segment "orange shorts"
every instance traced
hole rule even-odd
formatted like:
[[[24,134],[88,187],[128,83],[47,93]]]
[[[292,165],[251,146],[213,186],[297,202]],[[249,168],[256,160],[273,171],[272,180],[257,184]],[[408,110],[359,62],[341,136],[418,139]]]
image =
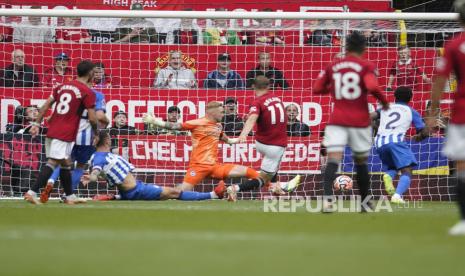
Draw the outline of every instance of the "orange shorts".
[[[197,185],[199,183],[207,177],[218,179],[226,179],[230,172],[236,165],[232,164],[217,164],[212,166],[204,165],[197,165],[193,166],[188,169],[184,178],[183,182],[193,185]]]

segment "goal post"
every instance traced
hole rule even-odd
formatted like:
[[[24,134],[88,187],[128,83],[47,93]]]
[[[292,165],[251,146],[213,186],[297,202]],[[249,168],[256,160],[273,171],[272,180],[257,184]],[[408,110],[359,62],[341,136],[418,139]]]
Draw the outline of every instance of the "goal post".
[[[302,174],[304,184],[295,194],[302,196],[322,195],[321,173],[324,162],[320,145],[325,125],[331,113],[331,97],[312,94],[312,84],[326,64],[343,54],[345,37],[355,30],[367,35],[368,46],[365,57],[377,66],[380,84],[389,100],[393,100],[393,90],[400,85],[411,85],[414,91],[413,107],[423,114],[427,108],[436,58],[441,57],[443,44],[461,30],[456,13],[363,13],[331,9],[305,7],[299,12],[161,11],[9,9],[0,9],[0,26],[11,31],[11,40],[2,43],[0,65],[1,70],[18,63],[18,55],[23,57],[25,64],[31,68],[24,83],[18,83],[12,74],[0,82],[1,107],[0,130],[0,198],[19,196],[30,186],[45,159],[43,137],[33,139],[24,133],[34,105],[41,105],[56,85],[75,76],[73,70],[80,60],[87,59],[100,63],[99,76],[103,80],[94,82],[94,88],[105,95],[107,116],[111,123],[114,151],[128,158],[137,168],[135,173],[139,179],[148,183],[171,186],[181,183],[188,164],[192,143],[189,134],[165,132],[143,125],[142,113],[150,112],[165,119],[183,121],[195,119],[205,115],[205,106],[210,101],[222,101],[232,121],[224,122],[224,128],[232,136],[239,134],[241,122],[234,119],[234,113],[243,119],[254,96],[250,84],[257,71],[266,70],[273,81],[274,91],[286,104],[285,116],[295,122],[289,126],[289,144],[282,161],[279,177],[282,182],[297,174]],[[432,200],[452,200],[453,164],[440,154],[445,132],[443,127],[431,137],[419,143],[408,140],[419,162],[408,195],[410,199]],[[246,143],[234,145],[219,144],[219,162],[240,164],[260,169],[260,157],[255,148],[254,137],[250,136]],[[371,191],[376,196],[384,193],[381,178],[383,167],[374,149],[370,155]],[[172,83],[166,79],[157,80],[172,63],[172,53],[178,53],[183,76]],[[78,189],[79,194],[87,197],[99,193],[116,192],[101,182],[98,186]],[[442,126],[446,126],[454,89],[447,89],[442,105]],[[354,171],[351,153],[347,150],[339,172],[353,176]],[[409,60],[401,63],[413,64],[407,69],[399,68],[399,46],[409,46]],[[217,181],[208,178],[195,188],[202,191],[210,191]],[[243,194],[244,199],[254,199],[269,195],[266,190]],[[375,100],[370,98],[371,110],[378,108]],[[448,85],[453,88],[456,82],[452,75]],[[228,183],[242,181],[235,178]]]

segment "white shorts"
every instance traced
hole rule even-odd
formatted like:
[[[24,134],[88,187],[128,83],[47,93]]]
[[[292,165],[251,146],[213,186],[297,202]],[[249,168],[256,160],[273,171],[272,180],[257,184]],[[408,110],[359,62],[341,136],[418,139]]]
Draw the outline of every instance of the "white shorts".
[[[280,166],[281,160],[283,156],[285,151],[285,147],[278,146],[274,145],[268,145],[260,143],[261,142],[256,141],[256,148],[258,152],[262,155],[262,161],[261,165],[260,170],[266,173],[273,174],[278,172]]]
[[[348,127],[333,125],[327,125],[325,129],[325,133],[324,137],[323,144],[327,149],[327,152],[343,152],[346,145],[349,145],[353,153],[362,154],[360,155],[368,154],[371,149],[372,145],[372,128],[371,126],[364,128]]]
[[[50,138],[46,138],[45,143],[46,153],[46,157],[58,160],[61,160],[70,158],[71,154],[74,144],[74,142],[67,142],[56,139]]]
[[[449,124],[447,131],[445,144],[443,148],[443,154],[452,160],[457,161],[465,161],[465,125]]]

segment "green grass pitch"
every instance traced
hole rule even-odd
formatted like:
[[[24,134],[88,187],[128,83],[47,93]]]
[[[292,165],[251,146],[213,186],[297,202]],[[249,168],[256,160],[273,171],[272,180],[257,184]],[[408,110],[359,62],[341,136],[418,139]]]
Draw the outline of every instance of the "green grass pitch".
[[[464,275],[465,237],[449,237],[446,230],[458,220],[458,213],[454,203],[422,203],[421,208],[395,209],[393,213],[359,214],[355,213],[321,214],[308,213],[301,210],[295,213],[264,213],[262,201],[241,201],[234,203],[223,201],[183,202],[176,201],[154,202],[92,202],[77,206],[66,206],[55,201],[41,206],[33,206],[21,201],[4,201],[0,202],[0,275],[8,276],[19,275],[193,275],[360,275]]]

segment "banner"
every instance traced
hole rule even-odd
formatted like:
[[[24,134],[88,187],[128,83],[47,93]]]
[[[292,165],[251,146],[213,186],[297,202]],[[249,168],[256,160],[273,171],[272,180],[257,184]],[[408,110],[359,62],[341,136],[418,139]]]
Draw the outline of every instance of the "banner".
[[[136,136],[119,136],[119,139],[128,139],[128,156],[130,161],[139,171],[160,172],[185,172],[188,167],[189,159],[192,148],[191,137],[187,136],[148,135],[140,135]],[[305,137],[293,137],[288,139],[288,146],[282,160],[281,164],[280,171],[286,173],[302,173],[311,174],[320,173],[320,143],[318,139]],[[255,148],[255,141],[253,137],[249,137],[246,143],[243,143],[231,145],[220,142],[218,160],[219,163],[230,163],[239,164],[257,169],[260,168],[262,158]]]

